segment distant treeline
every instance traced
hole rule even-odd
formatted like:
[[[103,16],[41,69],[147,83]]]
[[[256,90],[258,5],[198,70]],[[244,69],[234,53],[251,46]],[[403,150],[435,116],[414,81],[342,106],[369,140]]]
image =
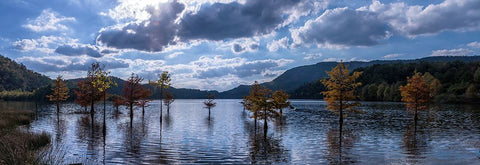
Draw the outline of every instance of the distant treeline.
[[[480,62],[467,62],[456,61],[452,62],[430,62],[408,63],[378,64],[372,66],[359,68],[353,71],[362,71],[363,73],[358,79],[362,84],[357,91],[361,101],[400,101],[401,97],[399,87],[406,84],[406,78],[413,75],[415,71],[423,73],[428,82],[436,79],[441,83],[435,87],[436,91],[434,98],[435,102],[461,103],[464,102],[479,102],[480,76]],[[323,97],[320,92],[326,90],[320,81],[316,81],[304,85],[300,87],[292,93],[292,98],[319,99]]]

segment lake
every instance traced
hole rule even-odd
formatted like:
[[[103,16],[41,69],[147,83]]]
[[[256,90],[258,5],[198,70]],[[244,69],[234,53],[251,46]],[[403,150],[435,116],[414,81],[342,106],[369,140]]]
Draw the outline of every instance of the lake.
[[[259,129],[255,131],[253,119],[249,118],[251,114],[244,110],[239,100],[216,100],[217,106],[212,109],[211,118],[208,117],[208,110],[204,108],[203,100],[175,100],[168,113],[164,107],[163,124],[160,124],[159,101],[155,100],[147,107],[143,116],[140,108],[135,108],[132,123],[128,111],[125,107],[121,107],[119,114],[107,102],[106,135],[102,134],[103,122],[103,105],[99,103],[96,110],[95,120],[92,122],[89,114],[73,113],[84,109],[72,103],[67,103],[62,106],[61,114],[57,116],[54,105],[39,106],[36,118],[26,129],[33,132],[46,132],[51,134],[54,153],[63,158],[65,163],[106,164],[169,164],[212,163],[243,164],[248,163],[271,164],[438,164],[480,164],[480,105],[440,105],[432,106],[430,111],[420,111],[418,124],[415,129],[412,113],[406,111],[403,103],[377,102],[363,102],[360,108],[366,113],[358,114],[349,114],[344,123],[342,144],[339,143],[338,116],[326,110],[326,102],[311,100],[291,100],[296,110],[285,109],[283,119],[268,122],[269,128],[267,137],[263,135],[263,122],[259,122]],[[0,102],[0,109],[35,109],[35,104],[28,102]]]

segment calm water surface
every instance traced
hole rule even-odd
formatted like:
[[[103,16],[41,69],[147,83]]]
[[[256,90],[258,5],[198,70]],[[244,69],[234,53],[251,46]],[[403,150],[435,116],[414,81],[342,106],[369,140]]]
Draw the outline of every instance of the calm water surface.
[[[255,132],[253,120],[249,118],[251,114],[243,110],[239,100],[216,100],[217,105],[212,111],[210,121],[208,117],[208,110],[204,108],[203,100],[175,100],[168,114],[164,107],[163,121],[160,125],[159,101],[155,100],[145,110],[145,116],[138,107],[131,123],[127,109],[120,107],[120,113],[116,113],[112,106],[107,104],[106,135],[102,134],[103,124],[103,105],[98,104],[93,125],[89,114],[76,114],[81,108],[73,104],[63,104],[61,115],[57,116],[54,106],[40,106],[36,120],[27,129],[34,132],[45,131],[52,135],[53,148],[65,158],[65,163],[104,164],[158,164],[219,163],[242,164],[246,163],[305,164],[464,164],[480,164],[480,106],[458,105],[445,105],[435,106],[429,111],[420,112],[417,128],[415,130],[412,114],[406,111],[402,103],[385,103],[369,102],[363,103],[360,109],[364,110],[365,114],[350,114],[345,120],[342,143],[339,144],[338,117],[325,109],[326,105],[324,101],[293,100],[292,103],[298,110],[284,110],[284,119],[269,122],[268,136],[263,137],[263,123],[259,122],[260,129]],[[28,102],[0,102],[0,109],[34,109],[35,105]]]

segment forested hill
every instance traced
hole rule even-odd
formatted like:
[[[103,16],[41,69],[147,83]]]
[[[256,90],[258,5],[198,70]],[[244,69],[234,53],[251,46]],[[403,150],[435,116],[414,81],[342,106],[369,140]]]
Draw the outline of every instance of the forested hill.
[[[445,62],[431,61],[423,61],[416,63],[402,63],[378,64],[366,67],[358,68],[352,71],[360,71],[364,73],[356,80],[362,83],[358,90],[358,94],[361,100],[368,101],[400,101],[401,98],[399,88],[401,85],[405,85],[407,77],[413,75],[415,71],[423,73],[427,83],[432,82],[437,79],[440,84],[433,85],[436,91],[434,101],[441,102],[449,102],[453,103],[468,102],[479,102],[480,94],[480,59],[473,58],[463,60]],[[318,80],[304,85],[291,93],[293,98],[321,98],[320,92],[326,89]]]
[[[10,59],[0,55],[0,91],[10,91],[14,90],[27,91],[32,91],[38,88],[43,87],[51,83],[51,79],[46,76],[40,74],[26,68],[23,64],[19,64],[14,61]]]
[[[316,83],[318,84],[317,80],[321,79],[327,76],[325,71],[330,70],[337,65],[337,62],[320,62],[316,64],[301,66],[290,69],[286,71],[282,74],[273,80],[269,82],[264,83],[260,84],[268,87],[268,88],[276,90],[281,88],[289,93],[294,93],[295,90],[299,88],[307,89],[318,88],[314,91],[320,90],[318,86],[311,83]],[[462,61],[466,62],[471,61],[480,61],[480,56],[443,56],[441,57],[428,57],[419,59],[409,60],[378,60],[366,62],[360,62],[356,61],[350,62],[343,62],[352,70],[357,68],[371,66],[377,64],[407,63],[435,62],[443,62]],[[250,88],[250,85],[240,85],[240,86],[224,92],[220,93],[220,98],[241,98],[241,96],[247,95]],[[308,98],[319,97],[319,95],[314,96],[313,92],[308,94],[301,95],[294,95],[298,98]],[[308,87],[305,86],[312,86],[312,88]],[[308,92],[307,90],[302,92]]]

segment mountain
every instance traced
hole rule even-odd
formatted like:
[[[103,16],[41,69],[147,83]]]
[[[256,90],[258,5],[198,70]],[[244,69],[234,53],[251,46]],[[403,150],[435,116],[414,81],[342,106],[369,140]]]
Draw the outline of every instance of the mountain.
[[[6,57],[0,55],[0,91],[10,91],[15,90],[28,91],[32,91],[41,87],[49,85],[52,81],[51,79],[46,76],[40,74],[26,68],[23,64],[19,64],[12,60]]]
[[[326,77],[328,75],[324,72],[330,70],[337,65],[337,62],[320,62],[316,64],[301,66],[290,69],[286,71],[282,74],[273,80],[268,82],[260,84],[274,90],[282,89],[290,93],[292,93],[298,88],[309,83],[313,82]],[[371,66],[377,64],[405,63],[437,62],[443,62],[462,61],[466,62],[473,61],[480,61],[480,56],[442,56],[440,57],[427,57],[419,59],[405,60],[377,60],[366,62],[360,62],[356,61],[348,62],[344,62],[344,64],[348,65],[349,69],[352,70],[363,67]],[[220,92],[219,98],[240,98],[248,94],[250,87],[249,85],[242,85],[224,92]]]

